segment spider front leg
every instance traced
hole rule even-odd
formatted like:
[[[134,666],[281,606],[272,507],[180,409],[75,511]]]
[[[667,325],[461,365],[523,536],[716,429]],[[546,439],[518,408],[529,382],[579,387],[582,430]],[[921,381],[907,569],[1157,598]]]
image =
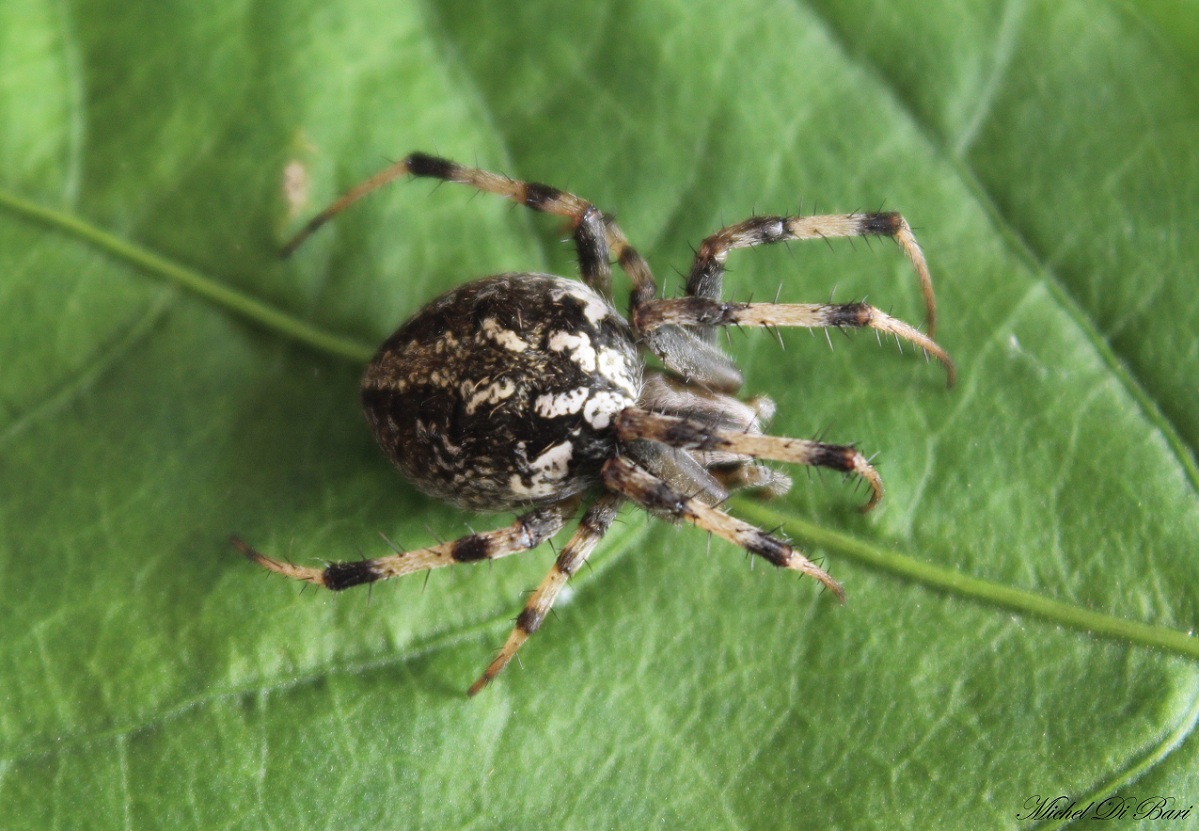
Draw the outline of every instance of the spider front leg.
[[[473,696],[479,692],[506,667],[526,640],[537,630],[552,607],[559,593],[569,579],[585,562],[610,527],[622,498],[615,493],[602,496],[585,512],[576,531],[559,555],[550,571],[530,597],[516,621],[512,632],[499,653],[476,682],[468,689],[468,695]]]
[[[685,495],[624,457],[616,457],[603,464],[602,477],[605,487],[619,493],[648,510],[684,521],[723,538],[766,560],[777,567],[790,569],[814,577],[835,594],[839,601],[844,602],[845,596],[842,586],[826,572],[785,542],[755,527],[724,512]]]
[[[869,328],[915,344],[943,364],[947,373],[947,385],[952,388],[956,379],[956,369],[948,354],[928,336],[906,323],[890,316],[865,303],[817,304],[735,303],[700,297],[685,297],[676,299],[654,301],[641,307],[635,315],[635,323],[641,329],[651,331],[658,327],[673,326],[710,327],[736,325],[740,326],[822,328]]]
[[[271,571],[336,591],[416,572],[455,564],[492,560],[534,548],[557,533],[565,524],[577,505],[575,499],[529,512],[519,517],[508,527],[482,533],[474,533],[455,540],[424,548],[398,552],[380,558],[331,563],[321,568],[300,566],[276,560],[259,553],[238,537],[232,538],[231,544],[248,559]]]
[[[686,286],[688,296],[712,299],[720,299],[726,259],[731,249],[796,240],[826,240],[830,238],[884,236],[892,238],[912,263],[917,273],[926,305],[926,322],[929,339],[935,334],[936,305],[930,273],[921,249],[905,219],[896,212],[856,213],[851,214],[811,216],[771,216],[755,217],[724,228],[705,239],[696,254]],[[712,337],[710,328],[705,335]]]

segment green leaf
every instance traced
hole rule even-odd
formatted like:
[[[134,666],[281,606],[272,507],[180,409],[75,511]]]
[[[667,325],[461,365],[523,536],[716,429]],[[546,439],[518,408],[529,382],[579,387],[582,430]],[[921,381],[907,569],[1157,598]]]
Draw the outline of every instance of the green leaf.
[[[957,4],[904,2],[517,4],[264,1],[169,4],[20,0],[0,6],[0,591],[0,796],[5,828],[518,827],[951,828],[1020,826],[1031,797],[1197,799],[1199,540],[1197,257],[1199,11],[1183,2]],[[355,405],[361,357],[438,290],[490,272],[573,269],[558,223],[448,185],[396,184],[341,216],[285,264],[274,253],[292,230],[341,191],[413,148],[570,188],[612,212],[672,293],[695,245],[719,225],[759,212],[895,208],[911,221],[932,265],[939,301],[938,338],[959,363],[960,385],[946,392],[939,368],[870,338],[781,333],[730,333],[749,391],[777,399],[773,433],[854,441],[880,458],[888,498],[869,516],[840,479],[797,476],[793,492],[769,505],[739,499],[730,510],[795,536],[847,586],[847,606],[719,541],[627,511],[558,611],[499,680],[473,701],[463,697],[553,557],[549,547],[487,567],[461,568],[340,595],[309,591],[253,569],[227,545],[232,532],[297,563],[383,553],[379,532],[411,548],[509,520],[461,515],[406,486],[373,447]],[[733,254],[729,295],[789,301],[861,298],[918,324],[923,312],[915,277],[893,246],[839,242]]]

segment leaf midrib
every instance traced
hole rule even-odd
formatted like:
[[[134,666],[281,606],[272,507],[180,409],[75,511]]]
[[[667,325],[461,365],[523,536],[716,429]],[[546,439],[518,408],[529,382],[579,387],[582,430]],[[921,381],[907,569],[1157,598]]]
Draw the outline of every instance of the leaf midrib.
[[[886,549],[871,541],[863,541],[818,524],[806,522],[740,499],[750,515],[759,514],[761,525],[780,525],[795,535],[879,569],[957,595],[1016,610],[1065,625],[1151,647],[1165,649],[1188,658],[1199,659],[1199,641],[1175,630],[1098,613],[1039,594],[985,581],[925,563],[909,555]],[[366,362],[371,351],[361,344],[336,336],[227,286],[210,277],[178,265],[164,257],[105,232],[72,215],[35,205],[0,190],[0,204],[18,213],[72,235],[141,270],[182,286],[218,306],[332,356]]]

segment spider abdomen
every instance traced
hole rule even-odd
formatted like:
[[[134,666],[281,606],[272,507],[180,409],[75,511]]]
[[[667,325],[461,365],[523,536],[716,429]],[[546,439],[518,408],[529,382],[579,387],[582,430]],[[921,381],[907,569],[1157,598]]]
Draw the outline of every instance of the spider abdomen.
[[[366,418],[383,450],[406,477],[427,494],[474,510],[503,511],[556,502],[596,485],[602,463],[616,453],[615,415],[638,400],[643,368],[628,323],[601,295],[580,282],[543,274],[513,273],[483,279],[454,289],[428,304],[389,338],[378,350],[362,381],[362,401]]]

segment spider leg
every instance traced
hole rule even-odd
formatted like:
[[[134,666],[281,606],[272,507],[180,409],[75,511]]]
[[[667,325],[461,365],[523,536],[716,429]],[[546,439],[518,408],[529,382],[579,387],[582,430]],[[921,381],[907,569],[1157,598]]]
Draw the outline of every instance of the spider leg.
[[[705,239],[697,252],[688,278],[686,290],[689,296],[713,299],[720,298],[726,259],[730,250],[793,240],[827,240],[833,238],[883,236],[891,237],[912,263],[920,283],[926,306],[926,321],[929,338],[933,336],[935,330],[936,304],[929,270],[921,249],[905,219],[896,212],[855,213],[841,215],[789,216],[769,216],[755,217],[724,228]],[[709,340],[713,333],[709,330],[705,334]]]
[[[890,316],[865,303],[821,304],[736,303],[701,297],[686,297],[675,299],[656,300],[642,307],[637,313],[636,324],[642,330],[650,331],[660,326],[688,326],[705,327],[734,325],[767,327],[786,326],[809,328],[870,328],[913,343],[942,363],[947,371],[947,385],[952,387],[956,379],[956,370],[947,353],[928,336],[906,323]]]
[[[831,576],[785,542],[716,508],[684,495],[626,458],[618,456],[606,462],[602,470],[602,478],[606,487],[655,513],[673,516],[723,538],[766,560],[777,567],[790,569],[814,577],[844,602],[844,589]]]
[[[532,511],[520,516],[508,527],[481,533],[473,533],[455,540],[373,559],[331,563],[322,568],[299,566],[269,558],[255,550],[239,538],[235,537],[230,541],[236,549],[250,560],[267,569],[291,578],[315,584],[336,591],[429,569],[461,563],[496,559],[534,548],[559,531],[578,505],[574,499]]]
[[[615,493],[609,493],[602,496],[584,513],[574,534],[562,550],[550,571],[530,597],[515,623],[513,630],[498,655],[468,690],[468,695],[473,696],[480,691],[505,668],[523,644],[539,627],[569,578],[582,566],[611,525],[622,497]]]
[[[283,257],[289,256],[309,237],[335,216],[371,192],[406,175],[431,178],[467,185],[480,191],[501,196],[539,212],[568,217],[574,229],[573,235],[583,280],[607,298],[611,298],[611,272],[608,227],[616,228],[610,217],[606,217],[588,201],[570,193],[545,184],[518,180],[416,151],[353,187],[310,220],[282,249]],[[620,233],[623,258],[641,260]],[[651,285],[648,296],[653,297],[656,290]]]
[[[617,435],[622,441],[649,440],[685,450],[711,452],[715,451],[811,466],[824,467],[859,476],[869,484],[872,494],[862,511],[867,511],[876,506],[883,496],[883,483],[878,473],[853,445],[838,445],[815,441],[762,435],[713,427],[696,420],[656,413],[636,408],[626,408],[616,418]]]

